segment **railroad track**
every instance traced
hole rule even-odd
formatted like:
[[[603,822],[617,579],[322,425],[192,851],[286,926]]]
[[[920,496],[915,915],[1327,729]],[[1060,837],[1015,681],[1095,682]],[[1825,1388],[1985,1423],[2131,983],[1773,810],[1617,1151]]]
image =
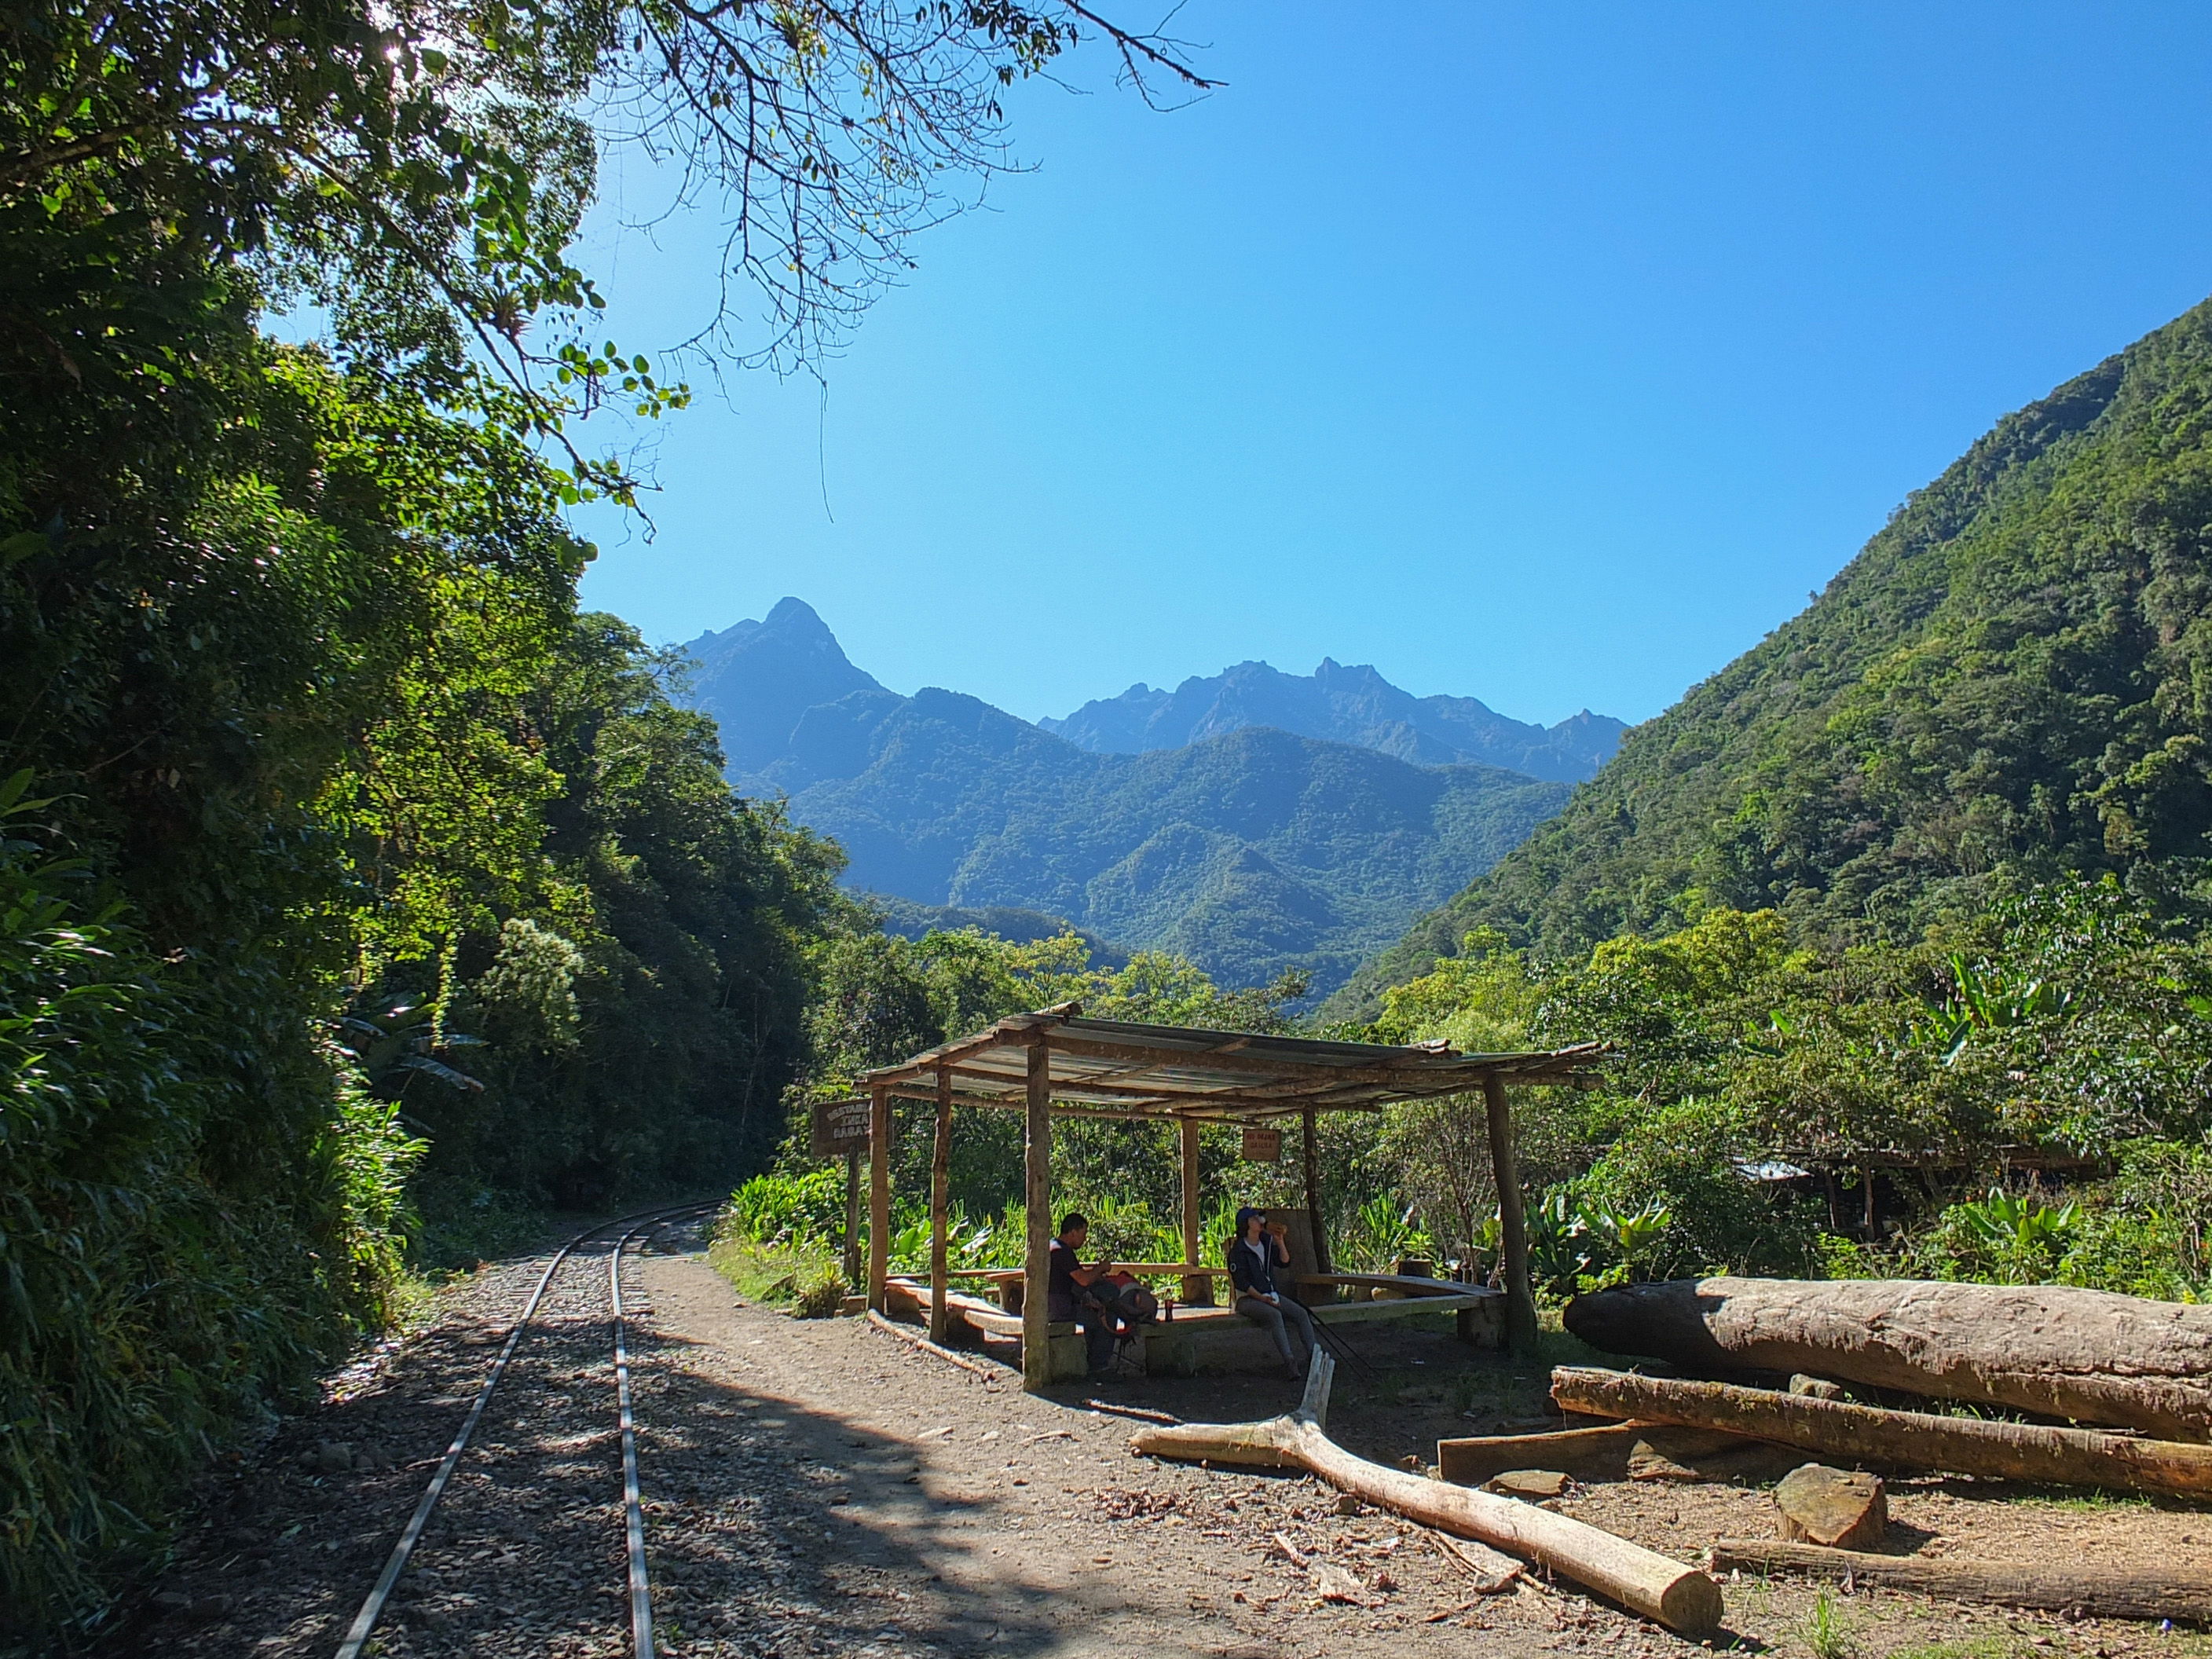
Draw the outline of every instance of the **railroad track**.
[[[595,1261],[583,1251],[591,1243],[622,1230],[606,1253],[608,1319],[611,1325],[615,1415],[620,1440],[629,1618],[634,1659],[655,1659],[648,1570],[646,1558],[621,1269],[629,1248],[683,1218],[711,1210],[713,1204],[697,1202],[633,1212],[581,1232],[560,1247],[540,1274],[490,1368],[337,1650],[337,1659],[359,1659],[406,1569],[511,1364],[534,1327],[550,1289],[564,1268]]]

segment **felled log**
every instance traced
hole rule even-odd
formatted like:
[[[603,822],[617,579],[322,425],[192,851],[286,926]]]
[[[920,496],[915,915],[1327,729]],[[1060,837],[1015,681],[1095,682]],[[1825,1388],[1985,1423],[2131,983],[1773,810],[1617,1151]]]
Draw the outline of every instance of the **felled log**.
[[[1564,1313],[1568,1330],[1606,1352],[1658,1358],[1692,1370],[1803,1371],[1920,1395],[2002,1405],[2083,1422],[2123,1425],[2172,1440],[2212,1439],[2212,1309],[2063,1286],[2005,1286],[1901,1280],[1793,1281],[1725,1277],[1609,1288],[1574,1298]]]
[[[1710,1559],[1714,1572],[1798,1571],[1840,1580],[1915,1591],[1960,1601],[1995,1603],[2016,1607],[2077,1611],[2084,1615],[2142,1620],[2212,1620],[2212,1576],[2163,1564],[2141,1569],[2097,1567],[2064,1559],[2022,1564],[1985,1563],[1950,1558],[1902,1557],[1781,1541],[1723,1538],[1712,1546]]]
[[[1260,1422],[1148,1428],[1132,1437],[1132,1448],[1140,1454],[1187,1461],[1304,1469],[1367,1503],[1443,1532],[1476,1540],[1538,1563],[1684,1635],[1699,1638],[1717,1628],[1723,1610],[1719,1588],[1709,1576],[1587,1523],[1528,1504],[1389,1468],[1363,1460],[1331,1442],[1322,1427],[1334,1363],[1324,1351],[1312,1355],[1306,1399],[1297,1412]]]
[[[1640,1419],[1715,1430],[1772,1441],[1851,1462],[2027,1481],[2100,1487],[2118,1491],[2200,1495],[2212,1492],[2212,1445],[2147,1439],[2095,1431],[1902,1412],[1720,1383],[1659,1378],[1594,1368],[1561,1367],[1553,1372],[1553,1396],[1572,1409],[1606,1411]]]

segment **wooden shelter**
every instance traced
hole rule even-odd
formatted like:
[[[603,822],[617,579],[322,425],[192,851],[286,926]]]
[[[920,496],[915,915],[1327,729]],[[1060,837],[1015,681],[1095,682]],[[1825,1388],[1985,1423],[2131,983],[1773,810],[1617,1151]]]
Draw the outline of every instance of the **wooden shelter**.
[[[1211,1271],[1200,1263],[1199,1129],[1208,1123],[1263,1129],[1295,1118],[1302,1124],[1306,1195],[1317,1243],[1322,1241],[1315,1121],[1321,1111],[1376,1110],[1395,1101],[1480,1092],[1500,1199],[1508,1340],[1516,1349],[1533,1343],[1536,1325],[1528,1274],[1524,1213],[1506,1100],[1509,1084],[1573,1084],[1589,1075],[1605,1052],[1597,1042],[1549,1052],[1461,1055],[1442,1042],[1400,1048],[1086,1018],[1071,1004],[1004,1018],[986,1030],[865,1074],[859,1081],[870,1103],[870,1244],[866,1280],[870,1306],[885,1310],[891,1200],[888,1151],[894,1098],[934,1102],[936,1111],[931,1201],[932,1333],[941,1338],[947,1291],[946,1228],[952,1109],[957,1104],[1024,1111],[1024,1186],[1027,1225],[1023,1325],[1025,1386],[1039,1387],[1049,1379],[1047,1280],[1051,1227],[1051,1117],[1175,1121],[1179,1129],[1183,1262],[1189,1282]]]

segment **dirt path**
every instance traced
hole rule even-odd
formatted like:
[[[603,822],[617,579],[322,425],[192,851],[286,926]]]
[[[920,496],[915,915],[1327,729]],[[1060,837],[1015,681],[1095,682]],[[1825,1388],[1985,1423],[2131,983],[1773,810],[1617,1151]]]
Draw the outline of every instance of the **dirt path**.
[[[912,1656],[1274,1659],[1274,1656],[1681,1655],[1690,1644],[1561,1586],[1475,1598],[1427,1535],[1383,1514],[1340,1512],[1336,1494],[1310,1480],[1152,1463],[1129,1453],[1130,1421],[1087,1408],[1080,1389],[1047,1399],[982,1382],[854,1319],[804,1322],[739,1301],[684,1237],[628,1267],[647,1537],[662,1650],[672,1656]],[[505,1264],[451,1291],[430,1330],[338,1379],[322,1410],[286,1425],[260,1457],[222,1480],[158,1597],[106,1650],[286,1659],[331,1654],[544,1258]],[[548,1328],[526,1342],[372,1649],[396,1659],[487,1654],[609,1659],[628,1652],[602,1253],[556,1284]],[[2176,1506],[2036,1500],[1976,1484],[1927,1480],[1893,1486],[1899,1536],[1924,1548],[2033,1560],[2039,1551],[2153,1559],[2203,1559],[2212,1516]],[[1361,1336],[1376,1376],[1343,1373],[1332,1429],[1353,1449],[1385,1462],[1534,1405],[1542,1376],[1423,1331]],[[1819,1658],[2029,1659],[2045,1653],[2212,1655],[2198,1639],[2132,1626],[1967,1609],[1913,1596],[1859,1593],[1842,1604],[1843,1646]],[[1722,1532],[1766,1533],[1772,1510],[1755,1475],[1691,1486],[1576,1487],[1559,1507],[1686,1560]],[[1714,1646],[1812,1654],[1810,1587],[1740,1582],[1727,1586],[1731,1626]],[[1108,1394],[1191,1419],[1247,1419],[1285,1409],[1294,1389],[1275,1378],[1133,1382]],[[1272,1543],[1275,1534],[1356,1576],[1370,1606],[1326,1601]],[[315,1461],[338,1444],[372,1466],[338,1472]]]
[[[726,1285],[698,1260],[662,1258],[644,1267],[667,1358],[642,1402],[660,1610],[677,1653],[1047,1654],[1083,1659],[1148,1655],[1511,1653],[1551,1649],[1562,1634],[1605,1636],[1616,1653],[1657,1652],[1680,1644],[1620,1614],[1535,1589],[1479,1604],[1431,1544],[1390,1516],[1337,1514],[1336,1494],[1310,1480],[1221,1473],[1136,1460],[1127,1447],[1132,1423],[1102,1413],[984,1384],[854,1320],[804,1322],[735,1303]],[[1316,1603],[1308,1578],[1273,1548],[1276,1531],[1382,1585],[1376,1607]],[[1214,1378],[1194,1386],[1226,1415],[1273,1412],[1289,1401],[1291,1384]]]

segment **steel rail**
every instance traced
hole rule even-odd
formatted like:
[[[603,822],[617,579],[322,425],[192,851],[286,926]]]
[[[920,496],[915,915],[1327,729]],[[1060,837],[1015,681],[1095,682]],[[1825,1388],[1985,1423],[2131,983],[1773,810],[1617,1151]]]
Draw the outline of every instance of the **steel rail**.
[[[534,1319],[547,1288],[566,1260],[582,1245],[618,1226],[696,1212],[712,1205],[697,1203],[640,1211],[612,1219],[581,1232],[560,1247],[540,1275],[468,1411],[337,1650],[336,1659],[358,1659],[464,1454],[493,1395]],[[628,1431],[629,1412],[626,1368],[618,1386],[624,1425],[625,1480],[633,1514],[636,1514],[634,1450]],[[642,1559],[641,1533],[632,1548],[633,1633],[635,1638],[637,1588]],[[648,1602],[641,1659],[652,1659]],[[617,1244],[614,1255],[618,1261],[622,1245],[645,1229],[633,1227]],[[617,1311],[617,1354],[621,1353],[620,1315]]]
[[[653,1229],[642,1227],[632,1230],[617,1241],[609,1257],[610,1301],[612,1313],[613,1348],[623,1484],[623,1501],[630,1626],[634,1659],[655,1659],[651,1598],[645,1547],[621,1274],[625,1249],[631,1241]]]

